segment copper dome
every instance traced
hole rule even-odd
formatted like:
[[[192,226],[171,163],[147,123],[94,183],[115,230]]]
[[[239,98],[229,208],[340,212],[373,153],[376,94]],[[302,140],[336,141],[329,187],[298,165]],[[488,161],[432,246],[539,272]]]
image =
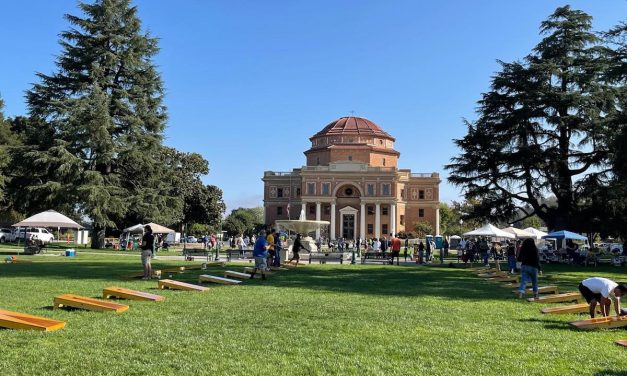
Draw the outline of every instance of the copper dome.
[[[367,119],[359,117],[342,117],[326,125],[321,131],[312,136],[312,139],[322,136],[333,135],[373,135],[388,138],[394,140],[394,138],[386,132],[381,129],[378,125]]]

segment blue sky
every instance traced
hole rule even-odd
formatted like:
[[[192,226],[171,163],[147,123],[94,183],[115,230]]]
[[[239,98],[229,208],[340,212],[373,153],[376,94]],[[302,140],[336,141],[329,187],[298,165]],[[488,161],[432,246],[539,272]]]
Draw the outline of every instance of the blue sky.
[[[498,69],[496,59],[510,61],[524,57],[540,39],[539,24],[558,7],[568,3],[548,0],[468,1],[344,1],[338,0],[282,1],[205,1],[135,0],[145,29],[160,39],[161,52],[155,59],[167,88],[166,101],[170,116],[165,143],[181,150],[201,153],[210,163],[211,173],[203,180],[222,188],[229,209],[261,205],[263,170],[286,171],[305,164],[303,153],[309,146],[308,138],[334,119],[352,114],[368,118],[397,138],[396,148],[401,152],[399,167],[410,168],[415,172],[438,172],[442,175],[441,196],[442,201],[459,200],[460,190],[448,184],[443,166],[457,152],[451,140],[464,136],[463,118],[473,119],[476,102],[488,87],[491,75]],[[24,93],[35,81],[35,72],[51,73],[54,68],[54,57],[59,53],[58,34],[68,28],[63,13],[79,14],[74,0],[23,0],[0,2],[3,25],[0,36],[0,94],[6,103],[5,116],[25,115]],[[605,30],[624,20],[627,13],[627,1],[576,1],[569,4],[592,15],[595,30]]]

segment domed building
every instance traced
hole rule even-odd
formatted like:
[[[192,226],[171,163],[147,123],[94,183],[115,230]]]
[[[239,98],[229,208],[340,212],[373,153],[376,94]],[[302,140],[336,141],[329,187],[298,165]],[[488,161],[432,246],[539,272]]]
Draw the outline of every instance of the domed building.
[[[421,221],[430,223],[434,229],[435,235],[439,235],[439,187],[440,181],[438,173],[413,173],[407,169],[399,169],[397,165],[400,154],[394,147],[395,138],[370,120],[358,117],[342,117],[330,123],[310,138],[311,146],[305,153],[307,165],[288,172],[265,171],[264,176],[264,203],[265,223],[271,226],[278,219],[298,219],[302,209],[309,220],[325,220],[331,222],[327,234],[316,233],[316,237],[325,236],[333,240],[340,237],[350,239],[381,237],[403,231],[412,231],[415,223]]]

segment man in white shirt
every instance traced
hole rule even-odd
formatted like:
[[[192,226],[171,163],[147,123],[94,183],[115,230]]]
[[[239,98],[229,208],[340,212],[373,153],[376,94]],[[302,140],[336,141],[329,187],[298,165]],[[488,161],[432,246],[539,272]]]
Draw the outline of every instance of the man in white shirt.
[[[606,278],[596,277],[592,277],[582,281],[579,286],[579,290],[582,295],[590,305],[589,311],[592,318],[594,318],[596,305],[599,303],[601,310],[602,316],[609,316],[609,312],[612,300],[614,302],[615,310],[617,316],[621,316],[620,302],[620,298],[627,293],[627,287]]]

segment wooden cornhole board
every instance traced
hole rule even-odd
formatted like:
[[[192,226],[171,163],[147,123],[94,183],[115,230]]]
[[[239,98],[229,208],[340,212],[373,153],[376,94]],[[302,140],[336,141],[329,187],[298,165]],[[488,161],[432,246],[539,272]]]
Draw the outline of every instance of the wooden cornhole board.
[[[209,290],[208,288],[201,286],[173,280],[167,279],[157,281],[160,289],[170,288],[169,289],[189,291],[197,291],[201,292]]]
[[[131,273],[120,276],[121,279],[132,279],[141,278],[145,275],[144,274],[143,272],[134,272],[136,273]],[[152,278],[161,278],[162,272],[161,270],[153,270],[152,273]]]
[[[488,278],[489,281],[494,282],[517,282],[519,281],[519,277],[517,276],[504,276],[500,277]]]
[[[103,312],[114,312],[119,313],[127,311],[130,307],[127,305],[115,303],[71,294],[64,294],[54,298],[53,303],[53,308],[56,309],[63,307],[70,307],[87,310]]]
[[[168,269],[161,269],[161,272],[164,273],[181,273],[185,271],[187,267],[183,266],[179,266],[181,267],[166,268]]]
[[[224,277],[227,278],[247,279],[250,279],[251,274],[238,272],[236,271],[228,271],[228,270],[224,272]],[[255,274],[255,278],[261,278],[259,274]]]
[[[491,272],[487,273],[480,273],[476,275],[483,278],[492,278],[502,276],[506,276],[509,274],[506,272]]]
[[[203,263],[207,266],[217,266],[224,267],[226,266],[226,262],[224,261],[211,261],[213,262]],[[198,268],[201,269],[201,268],[202,267]]]
[[[579,329],[589,330],[592,329],[605,329],[612,328],[627,327],[627,316],[616,317],[614,316],[610,316],[606,317],[600,317],[584,320],[580,320],[572,322],[569,324]]]
[[[199,283],[207,282],[214,283],[230,285],[236,285],[242,283],[242,281],[217,276],[209,275],[200,275],[199,278]]]
[[[165,297],[159,295],[118,287],[113,286],[103,289],[103,298],[107,299],[113,297],[130,300],[147,301],[159,302],[165,300]]]
[[[202,268],[202,264],[195,264],[197,265],[192,265],[181,267],[185,270],[201,270]]]
[[[538,293],[541,294],[559,294],[559,288],[556,286],[541,286],[543,287],[538,287]],[[533,292],[533,288],[526,288],[525,293],[529,294]],[[519,293],[519,290],[511,290],[515,293]]]
[[[254,269],[253,267],[246,267],[245,269],[244,267],[244,272],[247,273],[252,274]],[[267,275],[270,275],[274,273],[271,271],[264,271],[263,273]],[[261,274],[262,272],[261,270],[257,270],[257,273]]]
[[[620,346],[627,347],[627,339],[625,340],[619,340],[615,342],[616,344]]]
[[[577,304],[569,305],[553,307],[548,307],[541,309],[541,313],[546,314],[557,314],[580,313],[589,313],[589,304],[585,303],[581,303]],[[599,313],[598,309],[597,310]]]
[[[64,327],[66,323],[62,321],[54,320],[42,317],[36,316],[10,311],[0,309],[0,327],[12,329],[31,330],[48,331],[52,331],[60,329]]]
[[[547,303],[568,302],[572,302],[574,301],[579,302],[583,300],[583,299],[579,292],[568,292],[566,293],[556,294],[543,296],[536,298],[528,298],[527,300],[530,302]]]

